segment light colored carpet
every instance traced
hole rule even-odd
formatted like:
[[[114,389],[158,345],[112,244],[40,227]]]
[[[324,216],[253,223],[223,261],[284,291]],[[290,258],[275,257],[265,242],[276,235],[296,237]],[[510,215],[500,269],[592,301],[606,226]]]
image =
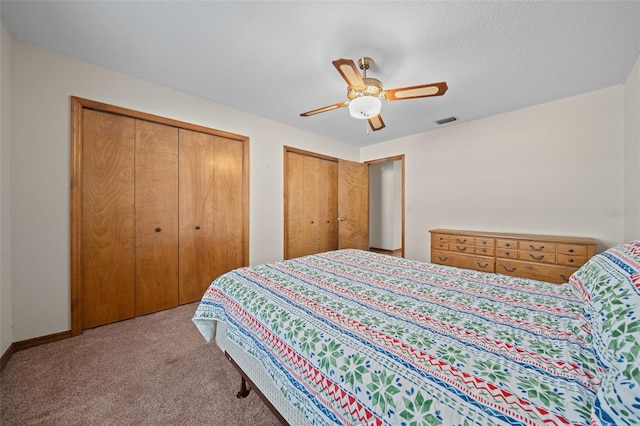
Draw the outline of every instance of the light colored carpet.
[[[240,386],[240,375],[214,343],[207,344],[190,321],[198,304],[189,304],[173,309],[85,331],[83,335],[15,353],[0,374],[0,425],[245,425],[249,424],[279,425],[278,421],[253,391],[247,399],[237,399],[235,395]]]

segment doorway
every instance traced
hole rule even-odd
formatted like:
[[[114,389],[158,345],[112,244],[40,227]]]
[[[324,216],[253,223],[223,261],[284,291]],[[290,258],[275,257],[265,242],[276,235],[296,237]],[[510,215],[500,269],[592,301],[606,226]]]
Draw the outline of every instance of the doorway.
[[[400,257],[404,257],[404,155],[400,155],[366,162],[369,167],[369,222],[370,226],[369,233],[370,250]]]

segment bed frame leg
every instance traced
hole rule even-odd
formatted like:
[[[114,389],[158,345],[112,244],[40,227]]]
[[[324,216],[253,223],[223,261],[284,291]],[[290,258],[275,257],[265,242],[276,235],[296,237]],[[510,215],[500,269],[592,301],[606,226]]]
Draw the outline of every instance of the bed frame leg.
[[[236,397],[239,398],[246,398],[249,394],[251,389],[247,387],[246,381],[244,377],[241,377],[241,388],[239,392],[237,393]]]

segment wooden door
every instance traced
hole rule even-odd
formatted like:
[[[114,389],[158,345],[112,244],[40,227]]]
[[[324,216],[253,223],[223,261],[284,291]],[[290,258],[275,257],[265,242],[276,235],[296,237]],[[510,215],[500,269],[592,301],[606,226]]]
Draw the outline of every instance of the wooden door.
[[[338,245],[340,249],[353,248],[364,250],[369,250],[369,188],[368,165],[361,163],[348,161],[340,159],[338,163],[338,211],[339,215],[338,234]]]
[[[337,194],[338,188],[338,163],[334,161],[319,159],[319,198],[318,202],[319,208],[319,243],[318,252],[322,252],[334,250],[338,249],[338,198]]]
[[[196,281],[208,284],[218,273],[249,264],[249,141],[247,137],[71,96],[70,266],[71,326],[73,336],[81,334],[82,330],[170,307],[191,299],[186,295],[180,300],[179,226],[201,227],[198,231],[209,232],[210,236],[200,238],[212,244],[206,247],[197,240],[185,246],[183,274],[195,269]],[[191,157],[180,158],[179,129],[191,130],[208,141],[197,139],[192,157],[203,156],[197,161]],[[185,205],[192,215],[181,213],[185,222],[179,222],[180,196],[187,197],[192,190],[195,198],[191,205]],[[207,265],[208,276],[202,272],[201,262]],[[200,297],[204,292],[203,288],[192,292]],[[211,185],[198,181],[207,178]],[[179,166],[183,168],[183,174],[179,177]],[[213,256],[208,255],[213,244]],[[213,243],[217,237],[224,240]],[[207,147],[203,153],[201,145]]]
[[[304,227],[304,176],[304,156],[300,154],[292,152],[286,152],[285,157],[285,198],[284,202],[285,216],[285,251],[284,255],[286,259],[294,258],[302,256],[305,250]]]
[[[213,140],[213,220],[213,238],[214,250],[212,272],[210,281],[229,271],[246,265],[245,252],[245,216],[248,212],[245,206],[245,194],[248,198],[248,192],[245,188],[244,161],[244,143],[238,140],[214,135]]]
[[[292,258],[337,249],[337,162],[333,160],[295,152],[287,152],[285,159],[286,163],[285,230],[285,258]]]
[[[82,267],[80,271],[82,287],[82,324],[85,329],[133,317],[135,313],[134,251],[134,143],[135,119],[113,114],[86,109],[82,112],[82,194],[81,227]]]
[[[180,225],[179,248],[179,304],[189,303],[200,299],[210,282],[213,275],[212,270],[214,252],[213,235],[213,201],[214,197],[213,184],[213,136],[194,131],[181,129],[179,139],[179,196],[180,214],[179,219]]]
[[[178,129],[175,127],[137,119],[135,137],[135,213],[136,217],[135,246],[136,315],[141,315],[177,306],[178,302]]]
[[[320,233],[319,229],[320,211],[320,204],[319,200],[320,194],[320,183],[322,179],[320,175],[320,159],[314,157],[302,155],[303,167],[303,174],[302,178],[303,184],[303,188],[302,199],[298,201],[301,203],[303,212],[301,228],[302,232],[302,245],[300,248],[299,256],[317,253],[320,251]]]
[[[224,273],[244,265],[243,214],[243,142],[190,130],[180,130],[180,182],[179,303],[183,304],[199,300],[213,280]]]

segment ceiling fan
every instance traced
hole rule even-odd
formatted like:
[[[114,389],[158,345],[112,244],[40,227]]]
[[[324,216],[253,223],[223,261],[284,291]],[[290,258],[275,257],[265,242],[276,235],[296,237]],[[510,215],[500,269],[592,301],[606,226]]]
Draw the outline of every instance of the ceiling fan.
[[[438,96],[443,95],[448,89],[446,82],[435,83],[384,90],[382,82],[374,78],[368,78],[366,73],[373,61],[368,57],[363,57],[358,60],[359,67],[363,72],[362,77],[355,63],[349,59],[339,59],[332,62],[348,85],[347,96],[349,100],[299,114],[304,117],[348,106],[351,116],[358,119],[367,119],[370,126],[373,131],[381,130],[385,125],[380,115],[382,100],[389,101]]]

